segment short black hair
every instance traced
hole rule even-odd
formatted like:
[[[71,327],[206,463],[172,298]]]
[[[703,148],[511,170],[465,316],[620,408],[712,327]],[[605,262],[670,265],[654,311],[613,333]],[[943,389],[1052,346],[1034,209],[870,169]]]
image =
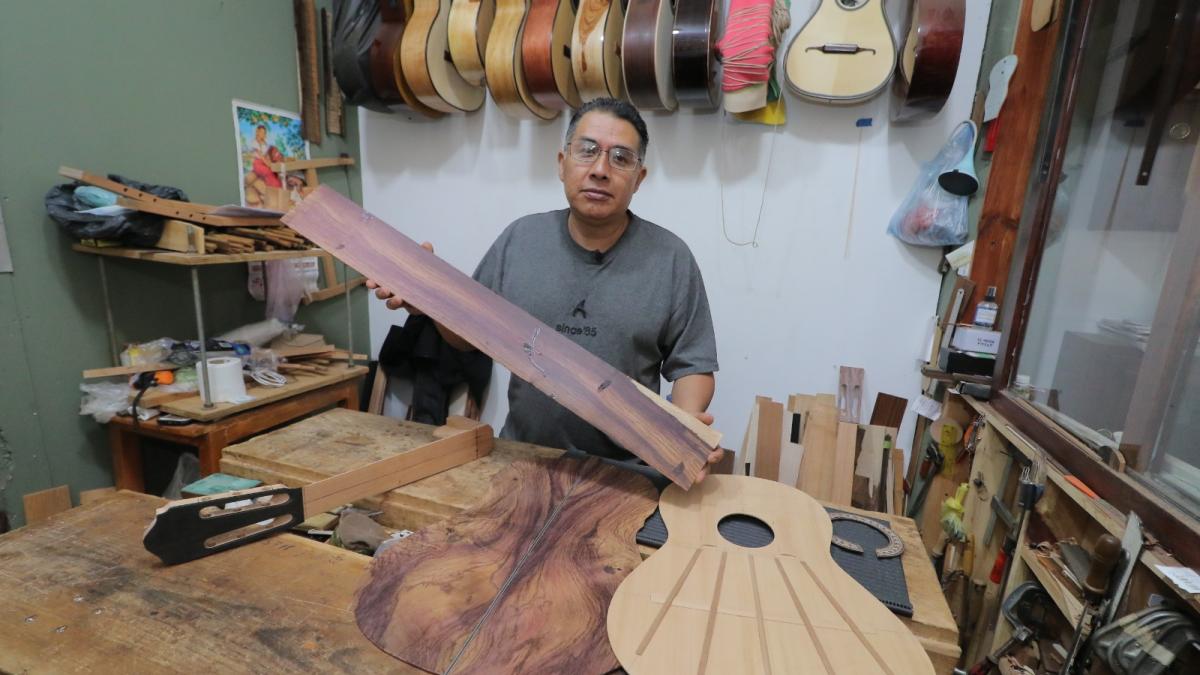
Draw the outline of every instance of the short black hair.
[[[612,98],[598,98],[586,102],[572,113],[566,133],[565,143],[569,143],[572,138],[578,123],[587,113],[595,111],[605,112],[629,123],[634,127],[639,137],[639,145],[638,152],[639,158],[644,158],[649,142],[647,126],[637,109],[628,102]]]

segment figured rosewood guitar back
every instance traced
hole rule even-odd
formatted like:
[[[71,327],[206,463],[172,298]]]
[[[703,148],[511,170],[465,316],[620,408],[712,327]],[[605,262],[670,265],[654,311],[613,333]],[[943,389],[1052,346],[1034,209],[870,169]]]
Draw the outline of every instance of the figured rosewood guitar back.
[[[430,108],[444,112],[461,112],[477,110],[483,105],[485,93],[482,87],[468,83],[458,72],[448,55],[448,22],[451,0],[415,0],[414,10],[406,26],[401,45],[401,65],[404,78],[419,101]]]
[[[953,88],[958,68],[965,25],[965,0],[915,0],[910,28],[900,55],[898,71],[895,78],[892,117],[893,121],[914,121],[934,117],[943,108]]]
[[[495,14],[495,0],[452,0],[447,27],[449,48],[452,61],[461,76],[467,83],[477,86],[482,84],[485,73],[484,62],[487,42]]]
[[[637,108],[645,110],[674,110],[677,105],[671,74],[671,65],[674,21],[675,17],[669,0],[630,0],[624,24],[621,53],[624,80],[629,99]]]
[[[362,633],[380,648],[414,666],[437,673],[604,673],[618,665],[604,633],[604,616],[613,592],[640,559],[634,535],[655,508],[655,490],[646,478],[594,458],[517,462],[494,478],[492,489],[479,505],[413,535],[376,557],[357,599],[355,614]]]
[[[866,100],[881,92],[891,78],[896,62],[896,47],[884,14],[882,0],[823,0],[819,8],[791,42],[784,63],[785,80],[796,94],[814,101],[835,104],[851,104]]]
[[[575,82],[571,64],[572,33],[576,15],[573,0],[532,0],[522,38],[522,57],[525,76],[530,94],[542,105],[555,110],[578,107],[582,102]]]
[[[719,79],[717,73],[719,64],[715,52],[715,46],[720,34],[719,26],[722,3],[718,0],[676,0],[672,52],[672,74],[676,97],[680,106],[704,109],[715,108],[720,100]]]
[[[576,83],[583,101],[602,97],[625,98],[623,77],[620,54],[622,33],[624,25],[624,8],[621,0],[581,0],[572,37],[572,65]]]
[[[496,15],[488,42],[485,63],[487,85],[497,106],[508,115],[515,118],[532,118],[548,120],[558,115],[559,111],[542,105],[530,94],[525,77],[522,58],[522,45],[525,22],[529,8],[529,0],[497,0]]]
[[[608,638],[622,666],[633,675],[667,673],[710,673],[728,675],[747,673],[879,673],[901,675],[934,673],[931,661],[915,636],[885,607],[835,563],[830,554],[832,527],[827,514],[816,501],[798,490],[771,480],[748,477],[715,475],[686,492],[672,485],[664,491],[659,506],[669,533],[667,543],[635,569],[616,590],[607,617]],[[774,539],[761,548],[746,548],[727,541],[718,530],[721,520],[737,515],[758,518],[771,528]]]

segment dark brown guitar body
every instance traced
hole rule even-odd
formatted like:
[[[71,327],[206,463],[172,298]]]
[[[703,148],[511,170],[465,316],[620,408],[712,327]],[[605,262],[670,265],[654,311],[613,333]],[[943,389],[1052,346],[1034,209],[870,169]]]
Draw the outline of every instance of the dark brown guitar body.
[[[680,106],[705,109],[715,108],[719,101],[719,93],[717,71],[718,63],[715,52],[715,45],[720,36],[719,22],[722,3],[718,0],[677,0],[672,53],[672,65],[675,94]]]
[[[532,0],[526,19],[521,41],[522,63],[527,87],[533,98],[541,105],[554,110],[563,110],[580,106],[581,101],[572,70],[570,51],[573,27],[575,22],[575,9],[572,0]]]
[[[405,103],[393,73],[395,56],[405,29],[405,23],[408,18],[404,3],[400,0],[381,0],[379,4],[380,22],[374,35],[370,49],[370,71],[372,87],[377,97],[382,101],[390,105],[396,105]]]
[[[965,0],[916,0],[912,12],[912,23],[898,62],[898,73],[895,79],[892,115],[893,121],[917,121],[932,118],[940,112],[949,97],[956,78],[962,45],[965,21]]]
[[[630,100],[639,110],[673,110],[678,106],[671,77],[674,16],[671,6],[671,0],[629,0],[622,39],[622,60],[626,89]]]

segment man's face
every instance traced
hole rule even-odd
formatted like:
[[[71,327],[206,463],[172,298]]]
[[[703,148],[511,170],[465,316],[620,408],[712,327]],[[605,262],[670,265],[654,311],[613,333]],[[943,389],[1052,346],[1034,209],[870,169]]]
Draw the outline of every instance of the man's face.
[[[558,153],[558,172],[567,200],[577,216],[587,221],[602,222],[625,212],[646,174],[646,168],[638,161],[631,167],[614,166],[612,155],[613,151],[637,158],[639,139],[636,129],[628,122],[603,111],[590,111],[581,118],[570,141],[571,147],[591,146],[594,151],[598,146],[599,153],[591,162],[577,160],[570,147]]]
[[[266,137],[266,129],[259,126],[256,130],[256,139],[260,142],[265,141]]]

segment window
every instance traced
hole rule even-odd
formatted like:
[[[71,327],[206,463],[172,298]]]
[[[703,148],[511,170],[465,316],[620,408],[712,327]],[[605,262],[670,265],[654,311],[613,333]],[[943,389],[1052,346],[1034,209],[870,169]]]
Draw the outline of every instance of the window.
[[[1007,393],[1025,400],[1043,416],[1104,457],[1119,448],[1130,472],[1151,483],[1153,491],[1200,515],[1200,270],[1200,70],[1200,31],[1196,3],[1185,0],[1093,0],[1074,86],[1075,102],[1049,219],[1033,225],[1045,229],[1034,290],[1024,316],[1024,331]],[[1026,209],[1026,227],[1034,209]]]

